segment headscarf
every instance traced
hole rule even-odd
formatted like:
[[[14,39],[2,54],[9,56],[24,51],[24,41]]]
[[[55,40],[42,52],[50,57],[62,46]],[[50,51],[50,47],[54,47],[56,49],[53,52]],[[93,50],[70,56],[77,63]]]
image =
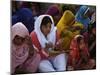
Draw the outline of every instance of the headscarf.
[[[48,9],[45,14],[46,14],[53,16],[57,15],[61,12],[60,11],[57,5],[51,5]]]
[[[31,10],[27,8],[21,8],[17,11],[16,12],[12,17],[12,25],[13,25],[18,22],[22,22],[26,27],[28,30],[30,34],[31,30],[32,32],[34,28],[34,18]]]
[[[22,64],[19,68],[19,70],[24,72],[27,73],[32,73],[36,72],[40,63],[41,59],[40,54],[39,54],[35,51],[34,50],[34,55],[30,58],[29,58],[25,61],[26,62]]]
[[[75,59],[76,62],[80,60],[80,56],[79,47],[78,48],[79,44],[77,41],[78,37],[82,37],[83,39],[85,38],[81,35],[76,35],[71,42],[70,47],[71,50],[69,54],[69,62],[67,63],[72,64],[72,59]],[[88,47],[86,45],[83,50],[85,50],[83,52],[85,53],[83,54],[89,56]]]
[[[87,28],[89,23],[90,23],[90,21],[89,17],[85,18],[84,19],[84,15],[91,9],[89,7],[84,5],[85,6],[81,6],[77,12],[75,18],[77,19],[75,20],[83,24],[85,28]]]
[[[36,19],[35,24],[35,28],[34,32],[36,32],[37,37],[39,41],[42,48],[45,48],[45,44],[49,42],[53,43],[53,45],[55,45],[56,39],[56,27],[54,27],[54,23],[53,18],[49,15],[41,15]],[[47,35],[47,40],[44,35],[41,31],[41,29],[40,29],[43,18],[45,17],[48,16],[51,20],[52,21],[50,33]]]
[[[75,21],[75,17],[74,14],[71,11],[67,10],[64,13],[63,15],[59,22],[58,22],[58,24],[57,24],[57,29],[60,32],[60,35],[62,39],[63,39],[62,46],[63,49],[67,50],[67,49],[69,49],[70,43],[72,38],[76,35],[80,33],[80,30],[75,30],[75,31],[70,30],[72,29],[71,27],[73,26],[73,27],[77,27],[77,26],[81,28],[83,28],[83,25],[81,23]],[[70,26],[72,26],[70,27]],[[75,21],[75,22],[74,21]]]
[[[51,15],[53,17],[55,25],[57,25],[57,24],[61,17],[62,13],[59,7],[60,6],[53,4],[55,5],[51,5],[47,10],[45,14]]]
[[[20,65],[27,59],[28,55],[29,49],[27,45],[23,43],[24,44],[20,46],[16,46],[13,42],[12,43],[11,52],[11,60],[12,62],[11,63],[12,67],[11,65],[12,73],[14,73],[16,67]],[[26,35],[29,36],[29,33],[27,29],[24,25],[25,24],[23,24],[20,22],[16,23],[16,24],[12,26],[11,31],[11,40],[14,41],[13,40],[15,37],[17,35],[21,37],[25,38]]]
[[[61,32],[65,29],[63,28],[66,28],[72,25],[71,23],[75,20],[75,16],[74,15],[71,11],[67,10],[66,10],[58,23],[57,26],[58,31]]]

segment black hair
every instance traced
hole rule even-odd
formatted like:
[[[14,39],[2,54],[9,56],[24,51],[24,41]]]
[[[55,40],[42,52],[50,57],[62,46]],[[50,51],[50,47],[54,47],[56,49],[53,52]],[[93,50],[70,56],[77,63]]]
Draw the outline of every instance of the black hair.
[[[41,26],[44,25],[46,26],[48,23],[52,23],[51,19],[49,18],[51,17],[45,16],[42,21]]]
[[[79,46],[80,46],[80,41],[83,40],[83,37],[79,36],[77,39],[78,47],[80,53],[82,52],[82,48],[81,50]],[[81,56],[81,55],[80,54],[80,56]]]
[[[80,43],[80,41],[84,38],[80,36],[77,38],[77,43],[81,44]]]

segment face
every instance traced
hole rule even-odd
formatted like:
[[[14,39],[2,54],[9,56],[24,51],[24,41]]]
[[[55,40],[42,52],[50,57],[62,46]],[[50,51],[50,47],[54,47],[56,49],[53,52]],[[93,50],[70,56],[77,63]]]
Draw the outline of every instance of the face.
[[[23,44],[25,40],[25,38],[21,37],[17,35],[16,35],[13,41],[13,42],[15,45],[19,45],[18,46]]]
[[[84,49],[85,45],[85,43],[83,39],[81,39],[79,44],[79,48],[82,49]]]
[[[46,36],[50,33],[51,27],[51,23],[47,23],[47,25],[42,25],[41,28],[42,33]]]

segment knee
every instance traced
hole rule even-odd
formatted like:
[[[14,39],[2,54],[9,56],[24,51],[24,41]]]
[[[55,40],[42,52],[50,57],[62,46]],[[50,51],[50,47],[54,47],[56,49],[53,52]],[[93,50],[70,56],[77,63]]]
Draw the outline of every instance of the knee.
[[[50,62],[47,60],[42,60],[39,65],[39,69],[40,68],[47,64],[48,63]]]

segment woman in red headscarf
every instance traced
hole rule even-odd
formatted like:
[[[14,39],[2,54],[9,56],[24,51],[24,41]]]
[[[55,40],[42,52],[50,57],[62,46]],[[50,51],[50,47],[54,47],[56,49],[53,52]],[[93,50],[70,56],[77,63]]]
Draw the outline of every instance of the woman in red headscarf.
[[[69,54],[68,65],[68,70],[79,70],[92,69],[95,65],[95,60],[91,59],[88,51],[88,48],[84,40],[84,37],[81,35],[76,35],[72,41],[70,45],[70,48],[71,50]]]

